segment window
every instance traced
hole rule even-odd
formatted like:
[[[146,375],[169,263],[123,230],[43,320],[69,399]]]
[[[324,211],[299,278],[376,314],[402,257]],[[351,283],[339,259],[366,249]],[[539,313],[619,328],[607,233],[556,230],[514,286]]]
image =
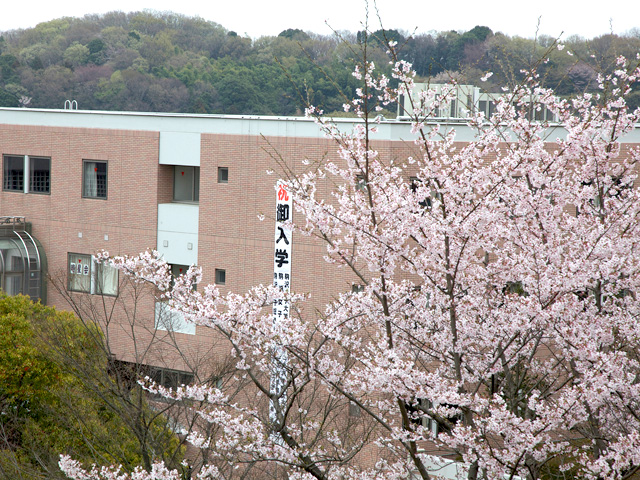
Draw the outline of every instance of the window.
[[[15,240],[11,239],[3,238],[0,241],[0,255],[2,255],[4,271],[0,272],[0,287],[9,295],[16,295],[27,292],[23,288],[23,283],[25,266],[29,265],[28,259],[23,258],[23,251]]]
[[[181,275],[186,274],[189,268],[187,265],[174,264],[170,264],[170,268],[173,279]]]
[[[173,200],[177,202],[199,202],[199,191],[200,171],[200,167],[180,166],[174,166],[174,195]]]
[[[160,301],[155,303],[155,327],[157,330],[194,335],[196,334],[196,327],[195,323],[186,320],[181,312],[170,308],[168,304],[164,301]]]
[[[4,161],[4,174],[3,189],[10,191],[17,191],[24,192],[24,156],[13,156],[5,155],[3,159]]]
[[[218,183],[228,183],[228,167],[218,167]]]
[[[360,407],[356,404],[350,401],[349,404],[349,408],[348,412],[350,417],[361,417],[361,411]]]
[[[3,155],[3,190],[27,193],[46,194],[50,194],[50,181],[51,159],[46,157],[36,157],[12,155]]]
[[[172,388],[174,389],[182,385],[188,385],[194,382],[194,374],[187,372],[156,367],[149,367],[149,377],[156,383],[166,388]]]
[[[69,254],[69,273],[68,290],[89,293],[91,290],[91,255]]]
[[[196,327],[195,323],[185,320],[184,315],[179,311],[170,308],[167,302],[163,301],[158,301],[155,306],[155,328],[159,330],[192,335],[196,335]],[[180,264],[169,264],[172,277],[171,287],[174,286],[176,278],[187,273],[189,266]],[[195,292],[198,284],[194,283],[191,286]]]
[[[181,275],[182,275],[186,274],[190,267],[188,265],[174,264],[169,264],[171,272],[172,278],[172,286],[173,286],[175,279]],[[197,283],[193,283],[192,285],[192,289],[195,290],[197,289]]]
[[[29,193],[42,193],[46,194],[50,193],[50,159],[41,157],[29,157]]]
[[[108,265],[98,262],[93,256],[85,254],[74,254],[70,253],[68,256],[68,290],[79,292],[112,296],[118,295],[118,270]]]
[[[118,291],[118,270],[106,264],[95,261],[93,263],[95,280],[94,285],[94,289],[91,293],[113,296],[117,295]]]
[[[190,372],[170,369],[142,364],[123,361],[112,358],[109,360],[108,371],[111,376],[116,378],[121,381],[130,388],[138,387],[138,380],[144,380],[144,377],[148,377],[158,384],[168,388],[176,388],[182,385],[189,385],[193,383],[195,379],[195,375]],[[159,396],[158,398],[164,398]]]
[[[367,183],[364,175],[362,175],[358,174],[357,176],[356,174],[356,183],[355,187],[357,191],[363,191],[366,189]]]
[[[490,118],[493,114],[495,111],[495,105],[496,105],[495,101],[486,99],[484,100],[479,100],[478,107],[479,111],[483,113],[485,113],[484,114],[486,118]]]
[[[103,161],[83,160],[83,179],[82,196],[88,198],[107,199],[107,162]]]
[[[423,409],[431,409],[432,405],[430,401],[426,399],[418,399],[411,403],[407,402],[405,405],[407,412],[409,416],[410,422],[424,427],[436,435],[438,431],[438,423],[424,413]]]
[[[226,271],[223,269],[215,269],[215,283],[219,285],[224,285],[226,281]]]

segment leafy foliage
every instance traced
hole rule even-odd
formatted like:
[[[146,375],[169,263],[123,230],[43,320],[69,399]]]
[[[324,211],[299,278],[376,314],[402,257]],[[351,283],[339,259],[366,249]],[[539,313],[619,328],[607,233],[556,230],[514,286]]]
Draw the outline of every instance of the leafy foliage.
[[[107,378],[107,359],[96,340],[101,334],[97,326],[82,325],[73,314],[30,302],[29,297],[0,294],[0,434],[0,478],[58,478],[62,476],[57,465],[60,452],[67,452],[84,463],[119,463],[130,469],[143,461],[136,436],[113,405],[117,400],[104,388],[87,381],[90,376]],[[164,435],[167,448],[176,442],[171,433],[159,421],[155,429],[157,435]]]
[[[327,112],[339,111],[344,100],[340,91],[352,97],[355,87],[352,77],[345,75],[353,61],[352,52],[366,37],[371,61],[376,59],[379,68],[386,64],[384,53],[388,41],[397,41],[399,58],[409,61],[419,76],[432,77],[445,72],[460,72],[466,82],[477,84],[484,71],[495,72],[494,82],[482,85],[496,90],[507,81],[517,80],[521,69],[530,67],[548,43],[549,38],[529,39],[506,36],[485,26],[477,26],[466,32],[451,31],[412,35],[396,30],[378,30],[365,35],[364,30],[354,34],[344,33],[340,39],[290,28],[273,37],[264,37],[254,40],[239,36],[216,23],[171,13],[143,12],[132,13],[112,12],[102,15],[89,15],[81,19],[67,17],[42,23],[31,29],[4,32],[0,53],[0,106],[17,106],[21,95],[32,97],[32,107],[61,108],[66,99],[76,99],[82,109],[285,115],[302,114],[306,102],[313,103]],[[590,71],[609,73],[618,55],[633,56],[640,48],[640,38],[631,34],[627,36],[607,35],[589,40],[572,37],[567,46],[577,53],[573,60],[560,55],[544,68],[545,84],[564,96],[595,88]],[[52,68],[59,73],[64,68],[68,81],[44,73]],[[92,76],[82,74],[86,67],[99,67]],[[119,84],[118,78],[136,78],[130,84]],[[319,67],[336,83],[328,84]],[[17,96],[14,86],[20,86],[25,90]],[[306,88],[302,95],[295,88]],[[239,71],[242,81],[235,83]]]

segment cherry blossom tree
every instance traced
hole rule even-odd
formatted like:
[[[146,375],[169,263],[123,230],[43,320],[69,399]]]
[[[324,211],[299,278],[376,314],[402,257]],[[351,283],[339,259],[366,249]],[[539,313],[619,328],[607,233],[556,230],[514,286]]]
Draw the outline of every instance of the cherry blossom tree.
[[[640,119],[640,110],[629,111],[624,100],[640,75],[640,69],[621,57],[615,73],[598,79],[601,91],[568,101],[541,87],[535,65],[520,84],[504,88],[491,118],[470,108],[466,126],[475,131],[475,141],[457,142],[455,128],[433,120],[434,112],[450,103],[454,90],[420,92],[410,116],[416,154],[401,160],[388,158],[374,149],[372,140],[381,120],[374,112],[412,91],[414,76],[410,64],[396,59],[394,43],[390,43],[393,76],[376,75],[375,66],[365,59],[353,73],[363,85],[344,107],[361,118],[347,134],[311,106],[306,112],[336,145],[340,161],[309,159],[303,171],[284,170],[298,215],[294,231],[319,238],[327,245],[327,261],[351,270],[364,288],[347,292],[328,304],[319,319],[295,314],[274,329],[270,306],[285,295],[272,286],[258,286],[244,294],[221,295],[214,285],[195,292],[190,287],[200,274],[195,266],[171,288],[165,264],[155,254],[110,259],[135,281],[153,282],[163,289],[170,303],[196,323],[216,329],[236,356],[238,377],[251,380],[253,403],[230,402],[224,391],[202,384],[169,391],[151,385],[146,388],[173,398],[207,400],[199,415],[223,433],[215,438],[192,433],[190,442],[211,450],[211,467],[202,471],[202,478],[229,478],[248,465],[263,464],[262,477],[283,473],[290,479],[393,479],[438,477],[437,465],[453,460],[467,479],[528,478],[627,479],[640,468],[640,330],[637,326],[640,285],[640,197],[636,182],[640,152],[624,142]],[[274,344],[287,350],[285,390],[271,393],[269,384]],[[60,465],[71,478],[123,478],[112,470],[87,472],[65,457]],[[557,125],[532,120],[539,109],[548,109],[558,119]],[[132,478],[174,478],[159,465],[155,473],[137,472]],[[307,299],[295,293],[286,296],[295,312]],[[268,402],[280,409],[274,423],[268,415]],[[359,416],[344,416],[344,406],[357,409]],[[319,194],[335,184],[329,199]]]

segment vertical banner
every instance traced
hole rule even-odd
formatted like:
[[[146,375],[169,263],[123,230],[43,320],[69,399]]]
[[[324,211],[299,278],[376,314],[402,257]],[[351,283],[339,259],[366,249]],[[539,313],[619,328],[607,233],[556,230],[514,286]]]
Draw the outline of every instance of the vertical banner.
[[[275,242],[274,255],[274,285],[281,291],[286,292],[290,292],[291,260],[291,246],[292,230],[287,224],[291,221],[292,209],[292,200],[288,190],[288,186],[280,180],[277,185],[275,234],[274,238]],[[287,318],[289,314],[288,303],[283,301],[274,306],[274,321]]]
[[[277,182],[276,191],[274,266],[274,275],[273,284],[279,291],[287,293],[290,291],[291,277],[291,259],[292,231],[290,224],[292,217],[292,199],[286,183],[281,180]],[[278,428],[283,419],[283,413],[286,407],[287,399],[286,391],[288,358],[286,349],[280,342],[274,342],[272,353],[270,391],[272,397],[269,410],[270,419],[274,427]],[[289,316],[289,300],[279,299],[273,303],[273,332],[276,337],[280,334]],[[281,436],[277,435],[276,441],[282,443]]]

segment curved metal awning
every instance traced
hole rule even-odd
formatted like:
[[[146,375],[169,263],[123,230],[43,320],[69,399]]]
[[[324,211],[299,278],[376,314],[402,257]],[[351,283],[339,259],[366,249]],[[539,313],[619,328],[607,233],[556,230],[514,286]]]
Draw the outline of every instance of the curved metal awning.
[[[41,245],[28,231],[25,217],[13,216],[9,217],[0,217],[0,286],[7,294],[12,295],[22,294],[30,296],[32,300],[45,302],[44,285],[43,279],[44,275],[44,257]]]

